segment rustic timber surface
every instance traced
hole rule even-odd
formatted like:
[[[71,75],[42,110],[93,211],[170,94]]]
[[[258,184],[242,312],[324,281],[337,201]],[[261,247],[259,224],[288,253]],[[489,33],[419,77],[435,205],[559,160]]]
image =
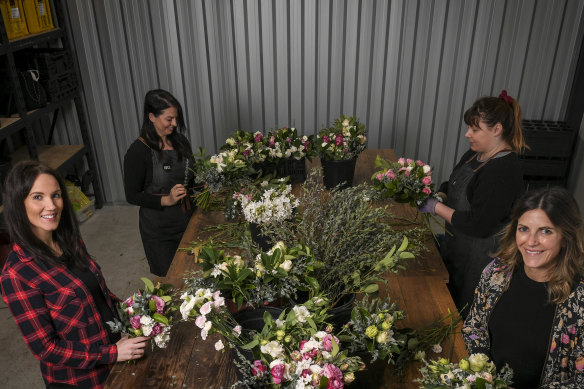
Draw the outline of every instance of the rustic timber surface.
[[[237,381],[235,365],[231,361],[231,355],[228,349],[223,353],[215,351],[214,344],[221,337],[217,334],[212,335],[205,341],[201,340],[198,328],[192,323],[179,322],[173,328],[167,349],[148,350],[145,357],[135,363],[119,363],[115,365],[105,385],[106,389],[186,388],[197,389],[201,388],[226,389]],[[388,281],[387,287],[382,286],[380,295],[388,295],[406,312],[406,319],[400,322],[402,326],[418,329],[426,327],[439,318],[457,310],[447,289],[448,274],[430,234],[428,234],[427,241],[428,252],[409,265],[407,270],[384,276]],[[198,210],[193,216],[184,234],[180,247],[188,247],[190,242],[196,240],[205,226],[224,223],[223,212],[204,213]],[[369,182],[374,170],[374,161],[377,154],[388,160],[397,160],[392,149],[367,150],[360,155],[356,167],[354,184]],[[196,269],[193,255],[185,251],[177,251],[166,278],[156,278],[155,281],[170,283],[179,288],[183,286],[183,273]],[[396,377],[391,373],[391,366],[385,369],[383,383],[379,388],[417,388],[418,386],[413,380],[419,376],[418,370],[420,363],[412,363],[404,376]],[[443,350],[441,354],[428,353],[428,358],[445,357],[456,361],[467,354],[460,333],[460,325],[457,333],[445,340],[442,344]],[[415,218],[417,212],[407,204],[393,204],[391,210],[396,217]],[[307,163],[308,167],[321,166],[317,157],[311,163]]]

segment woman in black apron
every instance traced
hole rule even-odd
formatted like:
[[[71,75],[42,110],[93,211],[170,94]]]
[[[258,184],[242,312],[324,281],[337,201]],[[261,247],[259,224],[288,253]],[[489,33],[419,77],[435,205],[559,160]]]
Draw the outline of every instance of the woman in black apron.
[[[521,111],[517,101],[503,91],[499,97],[484,97],[476,101],[464,114],[464,119],[468,129],[465,135],[469,140],[470,148],[455,167],[448,181],[440,185],[439,194],[444,200],[443,204],[431,198],[419,210],[423,212],[432,212],[444,218],[448,232],[442,252],[446,266],[449,272],[449,288],[457,308],[465,316],[472,303],[473,295],[483,269],[491,260],[491,255],[498,248],[496,235],[507,221],[514,202],[520,197],[524,190],[522,174],[518,154],[526,147],[521,130]]]
[[[143,121],[140,137],[129,147],[124,160],[124,183],[127,202],[140,206],[139,221],[140,232],[146,256],[152,273],[158,276],[165,276],[168,270],[192,214],[192,207],[186,192],[192,183],[193,177],[191,169],[193,161],[190,143],[184,135],[185,129],[181,104],[168,92],[160,89],[150,91],[146,94],[144,108]]]

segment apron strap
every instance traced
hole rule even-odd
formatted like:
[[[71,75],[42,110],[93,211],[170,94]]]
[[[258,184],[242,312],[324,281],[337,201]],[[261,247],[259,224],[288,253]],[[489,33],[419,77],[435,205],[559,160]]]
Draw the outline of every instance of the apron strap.
[[[496,157],[498,155],[503,152],[508,152],[513,151],[510,149],[504,149],[496,153],[480,164],[477,168],[473,169],[473,172],[477,173],[476,172],[485,165],[492,159]],[[469,163],[478,156],[478,153],[476,153],[464,163],[468,164]]]

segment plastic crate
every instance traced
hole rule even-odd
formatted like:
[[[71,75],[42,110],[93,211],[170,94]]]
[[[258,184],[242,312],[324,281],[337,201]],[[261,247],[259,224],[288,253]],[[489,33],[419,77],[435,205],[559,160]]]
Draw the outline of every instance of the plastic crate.
[[[522,124],[522,129],[525,140],[530,149],[526,149],[523,155],[528,157],[570,158],[576,133],[573,129],[572,129],[564,122],[541,121],[529,120],[524,120]]]
[[[22,3],[26,19],[27,28],[30,33],[37,33],[50,30],[54,28],[49,0],[22,0]]]
[[[57,102],[77,92],[79,85],[74,69],[74,65],[73,60],[68,52],[62,49],[34,49],[27,52],[26,55],[34,59],[40,75],[40,81],[46,92],[48,101]]]
[[[29,35],[21,0],[0,0],[0,9],[3,17],[8,39],[13,39]]]
[[[567,175],[569,166],[569,160],[565,159],[530,158],[524,158],[526,157],[520,159],[523,173],[524,176],[553,177],[563,177]]]
[[[94,213],[95,211],[95,200],[91,199],[90,203],[83,206],[75,212],[79,223],[82,223],[89,219]]]
[[[284,175],[290,177],[290,183],[303,183],[306,179],[306,167],[305,158],[298,160],[294,158],[288,158],[284,160]]]
[[[558,178],[554,179],[552,178],[530,177],[524,177],[526,191],[542,188],[548,188],[556,186],[566,187],[567,182],[565,178]]]

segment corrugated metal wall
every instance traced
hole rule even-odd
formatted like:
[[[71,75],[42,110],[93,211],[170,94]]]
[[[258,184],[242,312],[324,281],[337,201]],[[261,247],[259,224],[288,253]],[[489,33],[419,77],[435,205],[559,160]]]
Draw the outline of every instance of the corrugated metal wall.
[[[313,133],[342,113],[358,116],[369,127],[369,148],[394,148],[397,154],[423,159],[435,166],[436,181],[446,179],[455,162],[467,148],[462,117],[464,111],[478,96],[497,95],[503,88],[520,101],[526,119],[563,120],[582,36],[584,0],[202,0],[94,0],[67,2],[84,85],[87,108],[107,201],[124,201],[122,178],[123,153],[138,134],[145,91],[159,87],[170,90],[183,103],[193,148],[205,147],[213,153],[234,129],[267,129],[291,124],[306,133]]]

